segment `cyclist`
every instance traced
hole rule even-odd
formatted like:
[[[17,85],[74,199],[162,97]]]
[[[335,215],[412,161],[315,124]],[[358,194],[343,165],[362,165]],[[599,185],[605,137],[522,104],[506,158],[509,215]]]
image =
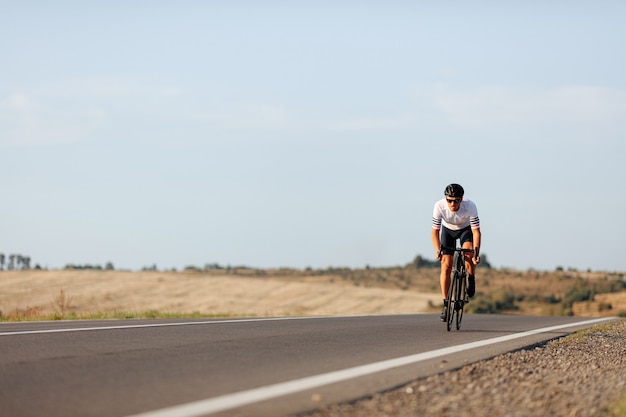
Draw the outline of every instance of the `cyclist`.
[[[475,266],[480,263],[480,253],[481,237],[480,224],[476,205],[471,201],[463,198],[464,190],[460,184],[449,184],[444,191],[445,198],[436,202],[434,206],[432,225],[432,241],[437,260],[441,261],[440,284],[444,302],[444,306],[441,316],[442,321],[446,321],[447,294],[450,283],[450,277],[452,266],[453,252],[441,247],[456,248],[456,240],[459,239],[462,247],[468,249],[474,249],[474,254],[465,254],[466,267],[469,275],[467,293],[469,297],[473,297],[475,293]]]

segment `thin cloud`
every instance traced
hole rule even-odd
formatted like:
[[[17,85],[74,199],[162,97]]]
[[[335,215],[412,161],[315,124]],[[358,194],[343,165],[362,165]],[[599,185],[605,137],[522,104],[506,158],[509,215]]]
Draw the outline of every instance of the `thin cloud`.
[[[106,125],[113,125],[120,116],[138,119],[146,116],[161,119],[172,114],[178,99],[184,94],[184,90],[178,87],[158,85],[113,77],[89,77],[91,78],[73,79],[52,84],[28,86],[10,93],[4,97],[0,96],[0,146],[42,146],[64,144],[90,140],[92,134]]]
[[[502,127],[514,127],[526,125],[556,125],[573,128],[592,125],[606,130],[609,126],[624,133],[626,116],[626,91],[592,86],[569,86],[545,90],[495,86],[461,90],[439,85],[426,93],[436,109],[452,123],[469,128]]]
[[[344,131],[373,130],[391,130],[411,128],[415,126],[415,118],[409,115],[401,115],[403,116],[391,117],[379,117],[363,118],[365,117],[351,119],[344,121],[331,123],[326,127],[331,130]]]
[[[53,145],[74,142],[84,140],[93,131],[103,124],[105,117],[104,112],[94,107],[80,108],[80,107],[60,109],[53,106],[43,104],[24,93],[18,92],[0,100],[0,146],[24,146]]]
[[[197,104],[197,108],[181,116],[187,118],[203,125],[207,125],[212,128],[229,130],[238,129],[279,129],[295,127],[296,123],[285,106],[265,103],[257,103],[253,104],[239,104],[223,106],[219,109],[212,108],[203,110],[203,106],[214,107],[209,104]]]
[[[470,89],[455,88],[449,85],[411,87],[412,104],[401,110],[401,114],[382,117],[349,117],[344,120],[323,124],[326,129],[342,131],[379,129],[386,130],[430,128],[435,129],[453,126],[459,129],[483,132],[508,132],[512,135],[519,131],[550,132],[540,138],[545,141],[547,136],[568,141],[573,140],[596,143],[599,139],[608,142],[617,140],[626,133],[626,90],[592,86],[567,86],[549,89],[526,88],[503,86],[488,86]]]

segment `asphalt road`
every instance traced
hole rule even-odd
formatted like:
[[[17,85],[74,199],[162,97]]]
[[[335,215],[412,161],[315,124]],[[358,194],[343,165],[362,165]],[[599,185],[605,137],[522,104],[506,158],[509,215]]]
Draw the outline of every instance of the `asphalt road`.
[[[483,315],[465,315],[462,330],[447,332],[436,315],[390,315],[385,316],[329,317],[191,321],[175,320],[78,321],[0,324],[0,416],[20,417],[25,416],[107,416],[184,417],[208,415],[231,416],[284,416],[312,409],[323,404],[348,400],[393,387],[415,379],[564,335],[598,322],[580,318]]]

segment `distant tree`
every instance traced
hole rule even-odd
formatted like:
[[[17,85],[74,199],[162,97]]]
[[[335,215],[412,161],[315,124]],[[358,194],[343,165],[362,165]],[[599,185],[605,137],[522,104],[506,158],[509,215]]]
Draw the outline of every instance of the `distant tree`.
[[[430,260],[422,257],[421,255],[417,255],[413,261],[412,265],[416,267],[417,268],[428,268],[437,267],[440,265],[439,261],[434,260]]]
[[[105,266],[105,270],[114,270],[114,266],[112,262],[108,261],[110,262],[107,262]]]
[[[4,268],[5,261],[5,257],[4,253],[0,253],[0,270],[3,270]]]
[[[480,254],[481,260],[479,266],[482,267],[491,269],[492,267],[488,260],[487,255],[486,253],[482,253]]]
[[[185,266],[184,271],[187,272],[200,272],[201,270],[201,269],[194,265],[187,265],[189,266]]]
[[[16,256],[15,254],[10,254],[9,257],[9,261],[7,269],[9,270],[13,270],[14,269]]]

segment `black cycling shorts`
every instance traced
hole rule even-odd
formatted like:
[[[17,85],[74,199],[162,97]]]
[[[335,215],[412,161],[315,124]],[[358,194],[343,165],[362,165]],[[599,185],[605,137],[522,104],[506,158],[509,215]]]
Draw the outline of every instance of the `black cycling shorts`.
[[[470,226],[459,230],[451,230],[442,225],[441,232],[441,246],[449,248],[455,248],[457,239],[460,240],[461,247],[465,242],[473,242],[473,234]],[[453,251],[444,249],[442,253],[449,255],[453,254]]]

